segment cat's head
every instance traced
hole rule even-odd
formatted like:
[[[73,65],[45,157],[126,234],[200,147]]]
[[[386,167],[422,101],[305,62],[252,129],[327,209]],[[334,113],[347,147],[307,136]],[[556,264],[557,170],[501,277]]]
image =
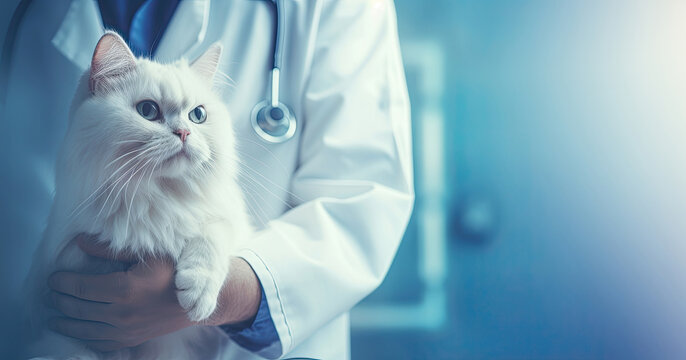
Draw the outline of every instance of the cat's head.
[[[213,82],[222,50],[219,45],[213,45],[201,56],[192,62],[181,60],[171,64],[162,64],[134,56],[122,38],[114,32],[107,32],[99,41],[94,52],[87,80],[88,93],[73,111],[70,130],[73,142],[78,143],[78,151],[85,160],[98,168],[113,181],[121,175],[125,178],[134,177],[200,178],[215,170],[217,163],[233,157],[234,143],[229,114],[220,98],[213,90]]]

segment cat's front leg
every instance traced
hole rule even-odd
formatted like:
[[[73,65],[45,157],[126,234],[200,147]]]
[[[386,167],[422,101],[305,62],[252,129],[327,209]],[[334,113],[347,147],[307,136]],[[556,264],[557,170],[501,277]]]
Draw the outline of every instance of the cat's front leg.
[[[175,282],[179,303],[187,312],[189,319],[193,321],[201,321],[207,319],[216,309],[218,296],[228,275],[230,260],[230,255],[226,249],[227,247],[222,241],[219,234],[213,234],[188,240],[177,263]],[[224,232],[224,236],[229,235]]]

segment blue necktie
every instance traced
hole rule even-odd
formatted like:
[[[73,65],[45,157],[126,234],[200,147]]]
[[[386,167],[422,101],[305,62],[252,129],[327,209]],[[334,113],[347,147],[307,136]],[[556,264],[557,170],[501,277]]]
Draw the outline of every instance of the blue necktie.
[[[128,43],[133,53],[138,56],[150,57],[154,54],[158,44],[176,9],[180,0],[98,0],[100,11],[104,26],[117,31]]]

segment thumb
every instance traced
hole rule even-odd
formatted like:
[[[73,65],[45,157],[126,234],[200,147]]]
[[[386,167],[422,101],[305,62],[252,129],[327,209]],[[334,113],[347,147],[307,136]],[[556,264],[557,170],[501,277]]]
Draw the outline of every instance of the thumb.
[[[138,257],[125,251],[120,252],[116,252],[104,243],[98,242],[96,235],[81,233],[75,237],[77,244],[82,251],[91,256],[97,257],[105,259],[123,262],[128,262],[130,263],[139,261]]]

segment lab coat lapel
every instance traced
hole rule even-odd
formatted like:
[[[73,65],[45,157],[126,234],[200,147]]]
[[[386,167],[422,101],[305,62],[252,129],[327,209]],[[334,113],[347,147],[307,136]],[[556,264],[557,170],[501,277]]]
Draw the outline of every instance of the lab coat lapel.
[[[104,29],[97,3],[92,0],[72,0],[68,10],[62,22],[52,40],[52,44],[68,59],[81,69],[85,70],[89,67],[93,51],[97,42],[104,33]],[[155,55],[156,59],[162,61],[172,61],[184,56],[196,56],[200,54],[199,46],[205,38],[210,14],[210,0],[194,0],[180,2],[168,26],[163,35]]]
[[[155,53],[154,58],[159,61],[166,62],[170,62],[182,57],[196,56],[200,54],[199,47],[205,38],[209,21],[210,11],[210,0],[195,0],[191,1],[181,1],[178,6],[167,28],[164,33]]]
[[[62,22],[52,40],[52,44],[68,59],[81,69],[85,71],[90,65],[91,60],[94,48],[100,38],[104,33],[103,26],[99,10],[95,1],[91,0],[72,0],[69,8]]]

